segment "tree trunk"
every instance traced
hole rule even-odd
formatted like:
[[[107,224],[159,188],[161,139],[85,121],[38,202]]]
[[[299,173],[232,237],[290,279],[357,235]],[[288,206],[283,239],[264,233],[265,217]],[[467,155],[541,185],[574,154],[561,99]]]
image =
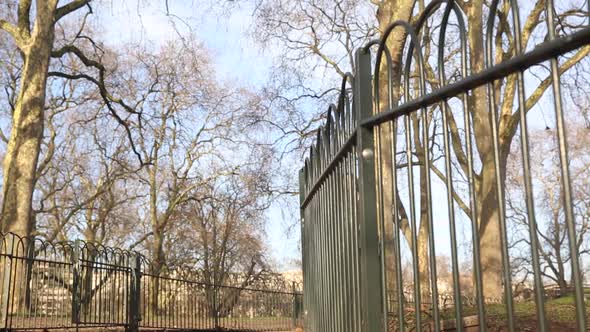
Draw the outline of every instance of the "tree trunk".
[[[502,266],[498,200],[497,195],[496,176],[495,172],[490,117],[488,106],[488,97],[486,87],[482,86],[473,90],[468,99],[469,112],[472,114],[475,143],[482,165],[480,177],[476,181],[476,188],[480,242],[480,254],[482,270],[483,292],[485,299],[499,299],[503,298],[502,275]],[[473,73],[482,71],[485,67],[484,54],[483,10],[483,0],[475,0],[468,3],[467,8],[467,14],[470,28],[467,32],[471,55],[469,59],[471,68]],[[505,162],[499,167],[505,171]]]
[[[429,250],[428,235],[429,229],[426,217],[425,215],[421,215],[421,224],[419,229],[418,242],[417,249],[418,247],[419,278],[421,294],[421,298],[422,304],[430,303],[431,301],[430,272],[429,263]]]
[[[29,236],[33,230],[32,205],[33,192],[36,179],[36,169],[39,156],[44,124],[44,110],[49,63],[54,37],[54,28],[55,4],[46,4],[46,8],[37,8],[38,13],[33,34],[30,38],[28,45],[22,47],[24,62],[19,92],[13,116],[13,124],[4,161],[2,214],[2,232],[15,232],[22,236]]]
[[[501,300],[503,297],[501,243],[499,219],[499,214],[496,183],[493,160],[486,162],[482,170],[482,180],[481,185],[482,189],[478,195],[480,203],[478,207],[480,227],[479,226],[480,244],[480,251],[483,285],[483,292],[486,300]]]
[[[375,167],[381,167],[381,182],[383,193],[383,206],[378,207],[383,210],[383,238],[385,250],[385,272],[387,293],[390,297],[389,304],[397,303],[396,262],[396,250],[394,242],[393,198],[395,193],[393,183],[393,173],[395,166],[392,155],[391,123],[387,123],[376,128],[375,135],[376,142],[380,142],[381,151],[377,151],[381,164]],[[400,19],[410,21],[413,6],[416,0],[388,0],[381,3],[376,14],[379,25],[379,29],[382,34],[392,22]],[[387,44],[392,56],[392,66],[391,70],[393,75],[391,84],[393,93],[399,92],[401,77],[401,68],[402,46],[407,33],[401,29],[395,29],[388,39]],[[380,107],[378,111],[383,112],[388,108],[389,90],[386,61],[382,61],[383,65],[380,70],[379,99]],[[409,229],[401,229],[409,244],[411,240]],[[399,98],[399,94],[391,97],[395,106]],[[391,304],[390,311],[395,310]]]
[[[23,237],[30,237],[34,228],[34,216],[32,212],[32,201],[36,178],[36,173],[44,127],[44,113],[47,79],[51,53],[54,37],[54,22],[56,2],[52,1],[38,3],[35,25],[31,36],[26,39],[26,45],[20,45],[21,50],[24,60],[19,90],[12,119],[11,131],[3,163],[3,174],[2,201],[0,230],[5,233],[12,232]],[[15,284],[19,285],[28,284],[30,275],[26,270],[26,264],[19,264],[15,273]],[[12,309],[17,310],[26,306],[26,291],[14,293]],[[28,239],[24,239],[23,244],[23,254],[27,252]]]
[[[164,264],[163,241],[163,235],[158,231],[154,230],[154,237],[152,247],[152,256],[153,260],[151,266],[152,269],[151,272],[154,277],[152,279],[152,294],[150,302],[150,306],[152,313],[156,315],[160,313],[159,299],[160,287],[160,281],[159,277],[162,271]]]
[[[93,282],[95,278],[94,273],[94,268],[96,264],[98,253],[95,246],[97,243],[96,232],[92,227],[93,210],[95,209],[95,205],[93,202],[88,208],[85,216],[87,225],[83,232],[85,242],[88,244],[85,250],[81,250],[82,259],[86,261],[82,266],[80,271],[81,275],[80,290],[80,317],[82,321],[88,321],[94,318],[90,316],[92,312]]]
[[[150,252],[152,261],[150,266],[151,266],[152,281],[151,284],[151,295],[148,302],[152,314],[158,315],[160,311],[159,304],[160,281],[159,277],[164,264],[163,243],[163,231],[160,224],[157,205],[158,184],[157,180],[158,162],[158,150],[156,149],[155,153],[154,164],[148,170],[150,193],[150,219],[153,236],[153,240],[150,247]]]
[[[419,277],[422,303],[430,303],[431,301],[430,294],[431,296],[429,249],[429,235],[430,229],[428,221],[428,211],[430,200],[426,191],[426,172],[427,172],[424,161],[423,161],[420,167],[420,222],[417,248],[418,246]],[[427,142],[423,142],[423,145],[417,149],[417,154],[423,156],[424,152],[423,146],[427,146]]]
[[[553,215],[553,225],[554,229],[553,234],[553,243],[549,245],[551,245],[554,249],[555,258],[557,267],[557,283],[560,289],[560,293],[563,294],[567,293],[568,289],[568,284],[566,280],[565,271],[566,270],[564,262],[562,249],[563,239],[562,235],[563,235],[560,223],[560,218],[559,213],[561,209],[555,209]],[[559,198],[561,202],[563,192],[564,191],[560,190],[560,196]]]

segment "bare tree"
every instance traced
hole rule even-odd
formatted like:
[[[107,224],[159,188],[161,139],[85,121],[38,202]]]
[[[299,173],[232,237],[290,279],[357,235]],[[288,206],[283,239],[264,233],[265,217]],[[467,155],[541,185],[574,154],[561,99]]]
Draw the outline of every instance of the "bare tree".
[[[398,20],[411,21],[415,1],[380,1],[368,2],[351,0],[347,1],[303,1],[291,2],[261,1],[256,13],[257,23],[257,38],[265,44],[280,45],[285,52],[276,69],[281,73],[300,73],[294,77],[288,76],[284,81],[273,81],[270,98],[275,99],[281,113],[276,117],[283,128],[292,128],[281,132],[288,140],[288,146],[295,140],[304,146],[313,135],[326,114],[326,104],[336,99],[329,89],[313,80],[320,80],[312,74],[319,70],[336,72],[337,76],[324,75],[326,85],[330,87],[338,86],[336,82],[343,78],[347,72],[354,72],[354,52],[382,32],[392,22]],[[420,171],[421,204],[418,249],[419,273],[424,297],[429,296],[429,265],[428,242],[429,229],[427,219],[426,203],[424,150],[420,138],[420,131],[414,131],[415,154]],[[382,147],[378,153],[382,163],[380,180],[384,188],[391,188],[392,174],[391,138],[388,126],[376,134]],[[392,71],[395,75],[393,84],[399,86],[392,91],[400,91],[401,65],[405,32],[398,28],[387,41],[392,54]],[[385,212],[384,219],[387,256],[393,258],[393,215]],[[408,210],[400,203],[401,230],[408,243],[412,246],[412,237]],[[388,211],[393,204],[393,193],[384,189],[381,209]],[[387,264],[388,288],[395,290],[395,272],[393,264]],[[300,101],[320,99],[311,105],[317,108],[305,117],[301,116],[300,108],[309,109],[309,105]],[[387,108],[388,92],[387,86],[383,83],[381,109]],[[383,66],[381,82],[385,81],[387,69]],[[412,118],[415,127],[419,126],[419,117]],[[313,81],[301,79],[310,76]],[[287,74],[276,75],[283,78]]]
[[[143,160],[150,160],[150,164],[145,166],[134,175],[139,189],[146,197],[139,201],[147,207],[147,212],[138,216],[143,218],[145,245],[151,259],[151,274],[157,276],[173,266],[174,249],[181,245],[171,240],[170,236],[187,221],[179,214],[185,205],[197,200],[202,200],[200,189],[208,186],[218,178],[238,174],[245,165],[242,159],[255,151],[263,152],[269,149],[263,142],[266,138],[259,135],[260,126],[255,123],[260,109],[258,97],[247,90],[217,81],[205,48],[191,36],[183,39],[182,43],[171,41],[154,50],[147,48],[130,48],[120,63],[121,68],[127,68],[117,78],[120,83],[116,93],[137,101],[133,108],[143,115],[136,139],[138,150]],[[155,278],[152,286],[154,290],[150,305],[153,312],[158,312],[158,299],[159,279]],[[189,245],[191,240],[187,239],[185,245]]]
[[[183,215],[187,222],[186,226],[179,229],[182,234],[196,234],[190,250],[193,254],[188,257],[195,257],[190,260],[190,267],[199,269],[203,280],[209,285],[206,290],[211,314],[216,312],[223,316],[229,314],[239,298],[242,289],[263,278],[270,269],[264,239],[265,212],[270,201],[267,189],[270,181],[265,172],[267,164],[252,160],[249,166],[242,168],[239,173],[225,177],[221,177],[201,190],[201,199],[192,201],[185,207]],[[233,285],[237,288],[219,288],[220,285]],[[211,300],[217,295],[216,301]]]
[[[557,152],[558,147],[552,130],[541,130],[531,133],[531,147],[536,153],[532,156],[534,165],[540,165],[534,169],[533,175],[536,185],[535,196],[537,200],[535,207],[539,227],[537,234],[540,241],[539,251],[542,267],[542,275],[553,283],[557,285],[562,292],[568,291],[570,286],[570,279],[573,275],[571,270],[571,256],[569,250],[563,203],[563,185],[560,180],[559,169],[559,162]],[[569,127],[571,142],[569,146],[572,157],[569,165],[575,180],[573,184],[573,203],[576,214],[576,247],[581,257],[585,258],[590,251],[587,243],[590,229],[590,160],[585,143],[589,138],[588,129],[578,125]],[[515,183],[509,187],[516,188],[508,193],[507,201],[511,220],[515,223],[516,231],[511,240],[511,244],[517,254],[513,258],[523,270],[521,274],[525,280],[532,272],[532,262],[529,254],[530,240],[526,234],[528,225],[527,211],[522,200],[524,193],[522,189],[522,171],[513,162],[508,164],[507,177],[507,183]]]
[[[315,131],[325,118],[328,105],[335,100],[339,91],[336,88],[344,74],[353,71],[355,50],[377,35],[377,30],[374,24],[375,9],[368,2],[355,0],[335,1],[322,0],[318,1],[263,1],[256,1],[254,14],[255,24],[251,33],[256,40],[268,49],[280,49],[281,53],[273,67],[271,78],[264,90],[265,96],[269,101],[269,109],[272,113],[263,119],[276,131],[280,146],[287,152],[301,152],[315,136]],[[300,112],[304,107],[307,112]]]
[[[129,123],[129,114],[140,116],[121,99],[109,93],[107,79],[110,71],[104,63],[103,48],[86,33],[87,26],[86,17],[92,13],[91,0],[74,0],[64,3],[57,0],[36,1],[34,7],[32,0],[11,1],[2,4],[2,13],[4,17],[0,18],[0,29],[10,36],[11,41],[17,49],[22,59],[18,88],[18,92],[14,94],[11,130],[4,161],[2,215],[2,231],[11,231],[24,236],[29,236],[34,228],[32,214],[32,204],[38,164],[45,124],[45,104],[49,77],[73,80],[84,80],[96,86],[105,106],[117,124],[125,129],[132,149],[143,164],[141,157],[135,148]],[[52,63],[59,63],[65,60],[76,62],[77,66],[61,67],[52,70]],[[62,24],[67,24],[66,16],[74,21],[72,29],[61,29]]]

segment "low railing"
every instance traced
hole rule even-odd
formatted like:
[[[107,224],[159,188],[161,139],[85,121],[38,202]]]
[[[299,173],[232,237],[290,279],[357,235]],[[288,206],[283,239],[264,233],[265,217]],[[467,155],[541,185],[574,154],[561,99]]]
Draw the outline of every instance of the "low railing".
[[[276,276],[272,287],[258,287],[252,281],[248,282],[236,278],[236,285],[215,285],[200,281],[197,273],[188,274],[181,271],[153,274],[150,262],[138,253],[79,241],[62,243],[50,243],[37,238],[22,238],[12,234],[0,235],[0,329],[16,330],[81,328],[88,327],[120,327],[130,331],[137,331],[143,328],[173,330],[214,330],[219,329],[261,331],[289,330],[300,324],[302,297],[298,284],[286,281]]]

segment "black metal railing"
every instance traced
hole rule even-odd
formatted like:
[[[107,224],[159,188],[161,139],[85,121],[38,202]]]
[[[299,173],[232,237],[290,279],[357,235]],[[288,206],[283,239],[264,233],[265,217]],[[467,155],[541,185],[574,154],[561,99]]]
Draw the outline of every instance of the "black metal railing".
[[[587,322],[582,267],[588,265],[588,232],[590,211],[588,145],[587,104],[579,106],[579,93],[587,95],[590,36],[588,3],[557,13],[552,0],[527,3],[533,12],[525,25],[521,25],[518,0],[492,1],[475,5],[473,1],[433,0],[423,8],[417,20],[393,22],[383,33],[383,37],[355,51],[354,73],[344,76],[338,104],[328,107],[326,124],[320,128],[299,175],[305,303],[305,332],[440,330],[450,329],[460,331],[473,326],[480,331],[557,330],[586,331]],[[576,65],[578,69],[569,78],[567,95],[562,91],[564,75]],[[442,281],[441,254],[446,255],[446,279]],[[558,280],[560,292],[544,291]],[[473,11],[473,6],[484,6],[484,11]],[[576,145],[576,153],[568,151],[571,144]],[[521,40],[527,28],[527,43]]]
[[[218,285],[202,282],[199,271],[188,271],[176,270],[154,274],[149,260],[135,252],[88,243],[83,241],[52,243],[36,238],[28,239],[12,234],[0,235],[0,330],[41,330],[75,328],[120,327],[130,331],[145,329],[211,331],[222,329],[240,331],[288,331],[301,324],[302,304],[302,294],[297,283],[285,281],[280,275],[272,275],[245,283],[241,275],[232,275],[228,284]]]

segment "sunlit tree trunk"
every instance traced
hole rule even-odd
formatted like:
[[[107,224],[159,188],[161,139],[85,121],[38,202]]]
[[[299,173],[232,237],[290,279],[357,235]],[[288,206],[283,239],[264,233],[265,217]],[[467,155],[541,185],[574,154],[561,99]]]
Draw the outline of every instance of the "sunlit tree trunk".
[[[380,156],[382,168],[381,174],[383,197],[384,221],[385,252],[387,257],[386,266],[387,286],[389,294],[395,298],[391,299],[396,302],[397,293],[395,259],[396,255],[394,241],[394,223],[392,210],[393,202],[393,174],[395,166],[392,162],[392,143],[390,131],[391,123],[381,125],[381,130],[376,133],[381,146]],[[388,84],[387,67],[384,56],[380,73],[380,107],[379,111],[383,112],[387,109],[389,94],[392,93],[393,107],[400,100],[403,47],[407,32],[400,28],[396,28],[387,39],[387,45],[390,52],[392,61],[391,66],[392,80],[391,85]],[[420,285],[423,299],[429,298],[429,269],[428,236],[429,229],[427,221],[426,209],[427,199],[424,178],[425,168],[420,165],[420,195],[422,208],[418,216],[420,223],[418,234],[418,264]],[[377,13],[377,17],[379,24],[379,30],[383,33],[390,24],[398,20],[410,21],[416,0],[389,0],[380,2]],[[410,246],[412,245],[411,229],[408,222],[407,213],[400,200],[398,204],[401,232]],[[421,133],[414,133],[415,136]],[[398,131],[402,128],[398,127]]]
[[[44,125],[44,111],[47,81],[50,58],[54,37],[54,20],[57,1],[38,2],[36,18],[33,30],[29,32],[28,10],[19,10],[19,29],[12,32],[23,58],[23,65],[20,86],[14,109],[10,136],[6,149],[3,165],[3,177],[1,218],[1,232],[12,232],[23,237],[31,236],[34,226],[34,216],[32,210],[33,193],[36,180],[36,170],[39,157]],[[19,264],[15,273],[15,284],[25,286],[24,291],[16,293],[12,301],[16,302],[10,307],[15,310],[24,309],[27,303],[28,279],[30,275],[27,271],[27,264]],[[24,239],[22,250],[25,255],[28,251],[28,240]]]
[[[164,264],[163,241],[163,235],[160,233],[154,233],[153,241],[152,246],[153,260],[151,266],[152,272],[151,270],[152,275],[157,276],[161,275]],[[159,293],[161,292],[160,287],[160,278],[152,278],[152,294],[150,304],[151,311],[155,314],[159,314],[160,310],[159,301],[160,297]]]
[[[24,60],[20,87],[13,116],[13,123],[4,161],[3,178],[2,223],[2,232],[13,232],[22,236],[29,236],[33,230],[32,200],[36,177],[36,168],[39,157],[44,125],[44,110],[49,63],[54,37],[54,22],[56,1],[38,2],[37,14],[34,28],[32,34],[25,45],[21,45],[21,49]]]
[[[152,258],[151,269],[152,269],[151,273],[155,276],[152,280],[152,288],[150,302],[150,308],[153,314],[159,314],[159,305],[160,281],[159,277],[164,264],[164,254],[163,250],[164,236],[159,217],[157,205],[158,203],[157,197],[158,193],[157,182],[157,169],[158,165],[157,158],[155,158],[155,164],[148,169],[149,176],[150,196],[150,216],[153,236],[150,249]]]
[[[502,277],[502,260],[501,256],[502,246],[500,235],[500,229],[496,179],[490,120],[488,106],[488,96],[485,86],[474,89],[468,100],[469,111],[472,115],[476,146],[481,160],[482,166],[480,177],[476,181],[480,243],[480,249],[483,284],[483,294],[486,299],[494,298],[501,299],[503,294]],[[467,13],[470,27],[467,31],[470,50],[470,66],[473,73],[483,71],[485,64],[484,57],[483,0],[479,0],[470,2],[467,8]],[[505,158],[500,158],[504,161],[500,167],[505,172]]]
[[[499,300],[503,299],[502,266],[502,259],[501,255],[502,249],[501,244],[497,190],[493,160],[485,163],[482,171],[481,184],[481,189],[478,193],[479,198],[478,202],[480,247],[480,253],[482,270],[483,288],[484,297],[488,300],[492,299]]]

